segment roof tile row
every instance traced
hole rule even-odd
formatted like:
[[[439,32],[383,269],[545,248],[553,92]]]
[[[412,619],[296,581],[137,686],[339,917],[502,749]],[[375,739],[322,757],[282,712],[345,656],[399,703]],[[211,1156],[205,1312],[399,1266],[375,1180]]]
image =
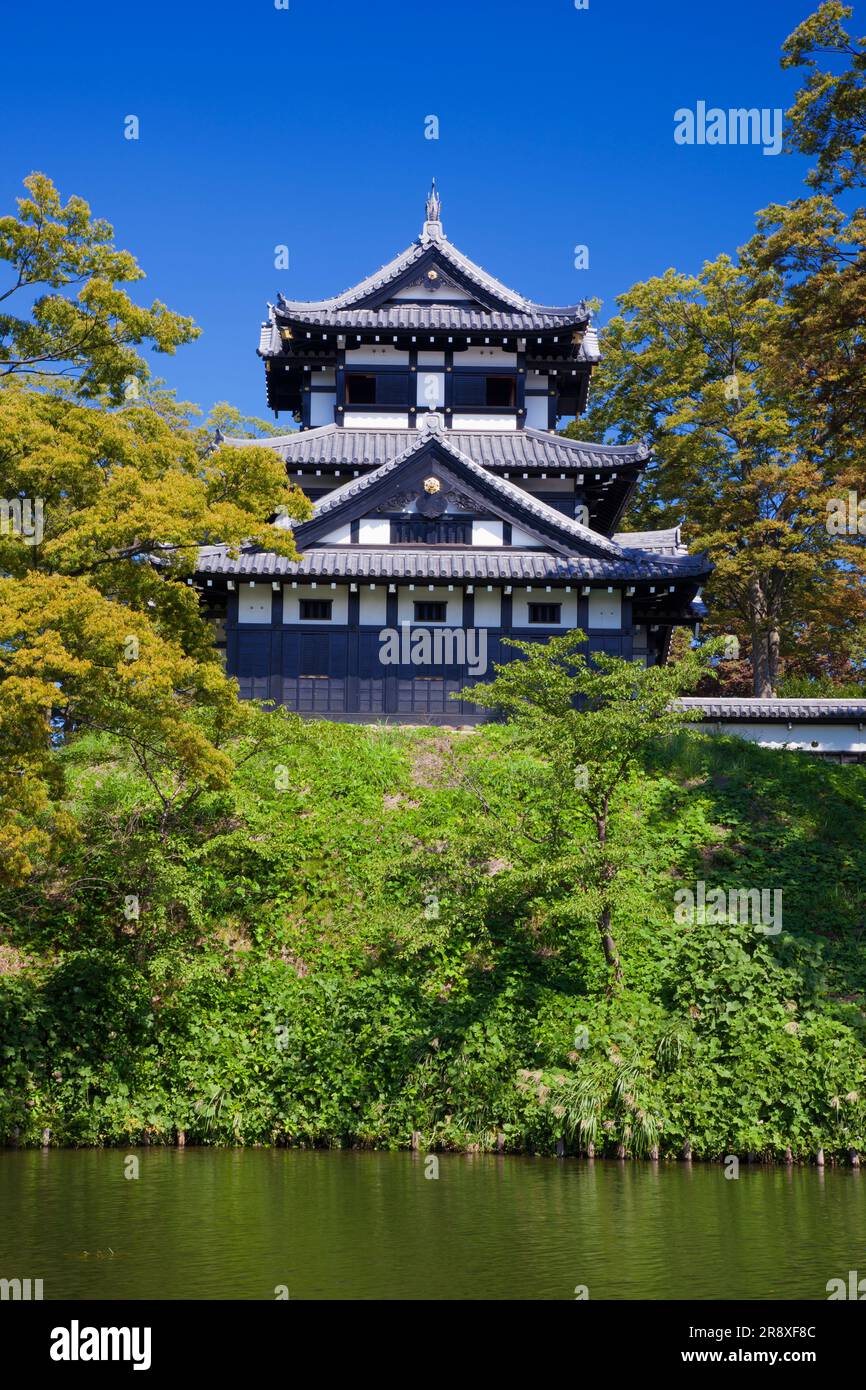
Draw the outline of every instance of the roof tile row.
[[[542,551],[488,550],[474,548],[462,550],[354,547],[345,545],[308,550],[295,562],[271,552],[245,547],[233,558],[225,546],[203,547],[199,553],[198,574],[245,577],[320,577],[330,579],[396,579],[543,582],[634,580],[640,581],[688,579],[705,572],[705,561],[694,556],[662,557],[640,552],[626,555],[620,560],[578,556],[561,556]]]
[[[650,452],[644,444],[610,445],[585,442],[526,427],[522,430],[468,431],[455,429],[442,431],[438,437],[450,439],[460,451],[485,468],[505,471],[526,469],[555,472],[609,470],[645,464]],[[289,466],[377,467],[402,453],[422,435],[419,430],[366,430],[329,424],[321,427],[260,440],[223,438],[220,442],[235,447],[264,445],[277,451]]]

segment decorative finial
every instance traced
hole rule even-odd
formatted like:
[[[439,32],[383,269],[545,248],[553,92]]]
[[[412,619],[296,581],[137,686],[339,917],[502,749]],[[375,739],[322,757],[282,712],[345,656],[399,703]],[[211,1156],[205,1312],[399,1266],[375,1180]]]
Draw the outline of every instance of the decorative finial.
[[[426,201],[426,220],[429,222],[441,222],[441,200],[436,188],[435,177],[431,181],[431,189]]]

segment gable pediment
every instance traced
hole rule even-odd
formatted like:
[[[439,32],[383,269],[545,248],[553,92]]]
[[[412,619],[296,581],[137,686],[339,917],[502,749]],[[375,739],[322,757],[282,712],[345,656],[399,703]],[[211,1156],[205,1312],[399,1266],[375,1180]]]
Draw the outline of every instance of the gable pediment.
[[[416,290],[425,303],[440,298],[445,301],[463,300],[483,310],[507,312],[515,309],[515,301],[498,294],[487,284],[480,284],[449,258],[441,243],[433,243],[416,260],[388,282],[353,301],[353,308],[379,308],[393,300],[406,302]]]
[[[328,495],[316,504],[314,517],[294,530],[299,547],[327,543],[328,537],[346,524],[377,513],[414,509],[423,516],[441,516],[450,512],[477,517],[491,517],[509,523],[530,536],[539,547],[565,555],[581,555],[621,559],[622,551],[615,543],[565,517],[502,478],[493,475],[444,440],[427,433],[396,459]]]

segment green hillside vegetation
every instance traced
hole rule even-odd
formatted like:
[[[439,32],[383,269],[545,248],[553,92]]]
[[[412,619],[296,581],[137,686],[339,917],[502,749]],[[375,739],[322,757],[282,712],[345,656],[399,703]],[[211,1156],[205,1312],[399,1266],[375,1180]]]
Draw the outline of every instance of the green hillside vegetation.
[[[568,1152],[680,1155],[712,1159],[731,1153],[813,1160],[819,1147],[843,1160],[864,1145],[866,1098],[864,914],[866,770],[686,732],[666,740],[621,791],[616,822],[625,853],[617,878],[613,928],[622,962],[623,984],[613,989],[597,931],[597,901],[581,877],[581,828],[560,856],[541,837],[544,771],[509,724],[457,732],[303,723],[279,711],[260,715],[268,731],[231,748],[237,771],[229,785],[168,808],[124,752],[106,736],[82,735],[59,752],[67,781],[67,807],[81,834],[21,888],[3,890],[0,907],[0,1142],[78,1144],[193,1143],[409,1146],[492,1149],[550,1154],[563,1139]],[[721,887],[782,887],[784,930],[772,938],[747,925],[677,925],[673,892],[698,880]]]

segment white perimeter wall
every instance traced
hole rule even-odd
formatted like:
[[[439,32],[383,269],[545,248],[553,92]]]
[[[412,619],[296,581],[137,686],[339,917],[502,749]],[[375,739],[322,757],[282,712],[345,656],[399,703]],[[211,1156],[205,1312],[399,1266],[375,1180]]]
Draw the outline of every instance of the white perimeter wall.
[[[790,730],[786,721],[770,722],[732,720],[708,723],[701,722],[691,726],[704,733],[734,735],[766,747],[805,751],[814,753],[831,752],[866,753],[866,731],[858,729],[856,724],[821,724],[810,721],[792,721]]]

